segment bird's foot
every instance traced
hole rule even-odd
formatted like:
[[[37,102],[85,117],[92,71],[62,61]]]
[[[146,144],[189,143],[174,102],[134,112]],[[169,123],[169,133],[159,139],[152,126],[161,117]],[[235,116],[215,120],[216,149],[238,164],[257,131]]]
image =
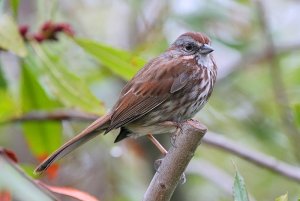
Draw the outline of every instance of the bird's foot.
[[[176,122],[175,124],[176,126],[176,130],[172,136],[171,137],[171,143],[173,147],[177,148],[176,141],[177,135],[178,137],[181,133],[182,135],[182,132],[181,123],[177,122],[179,123]]]
[[[183,173],[180,178],[179,183],[180,185],[181,183],[181,185],[186,183],[187,180],[186,177],[185,173]]]
[[[163,159],[161,158],[156,160],[155,160],[154,164],[154,168],[157,173],[158,171],[158,170],[161,164]]]

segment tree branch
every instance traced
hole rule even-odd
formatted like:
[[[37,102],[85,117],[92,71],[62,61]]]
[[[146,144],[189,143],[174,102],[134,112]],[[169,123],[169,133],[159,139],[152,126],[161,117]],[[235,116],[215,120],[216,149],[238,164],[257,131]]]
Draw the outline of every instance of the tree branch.
[[[187,175],[188,174],[192,174],[203,177],[204,178],[209,181],[211,181],[214,185],[218,187],[222,190],[227,194],[231,196],[232,196],[232,188],[234,184],[234,179],[233,181],[232,175],[229,174],[225,171],[217,167],[213,164],[203,159],[193,159],[189,164],[186,170]],[[255,198],[248,192],[250,200],[255,201]]]
[[[239,145],[233,141],[228,139],[224,137],[219,134],[214,134],[216,133],[209,132],[202,140],[202,142],[206,144],[214,147],[231,153],[237,156],[257,165],[258,166],[262,167],[286,177],[300,183],[300,168],[290,165],[275,158],[259,152],[250,149],[245,147],[244,145]]]
[[[186,174],[195,174],[200,176],[213,183],[221,189],[227,194],[231,196],[232,195],[233,177],[224,171],[225,170],[220,169],[212,164],[208,161],[201,159],[193,159],[188,166],[186,170]]]
[[[95,115],[86,113],[74,110],[58,110],[54,111],[50,111],[52,112],[44,111],[35,111],[28,113],[18,117],[15,117],[3,122],[4,123],[14,122],[33,121],[46,121],[53,120],[57,121],[66,120],[73,120],[88,121],[92,121],[94,120],[99,116]]]
[[[261,49],[257,49],[257,48],[244,52],[239,60],[233,63],[228,67],[228,71],[218,77],[218,80],[226,79],[229,76],[238,70],[241,70],[247,67],[247,66],[255,64],[266,61],[270,59],[271,52],[270,47],[262,47]],[[300,50],[300,41],[292,44],[282,44],[275,46],[276,50],[275,55],[277,57],[281,55],[286,54]]]
[[[175,145],[171,147],[168,153],[164,158],[159,168],[153,178],[144,196],[143,201],[169,201],[176,187],[180,180],[181,176],[184,172],[189,162],[192,158],[202,138],[207,130],[205,126],[198,122],[193,120],[189,120],[181,124],[180,134],[177,135],[175,141]]]
[[[210,146],[218,148],[235,155],[250,162],[274,172],[287,178],[295,181],[300,182],[300,168],[290,165],[273,157],[267,155],[253,150],[244,146],[239,145],[235,142],[227,138],[223,137],[225,134],[217,134],[210,131],[202,140],[202,142]],[[96,119],[96,116],[76,111],[66,111],[61,111],[47,112],[37,111],[26,114],[23,116],[6,121],[6,123],[20,121],[40,121],[55,120],[59,121],[64,120],[70,120],[93,121]]]

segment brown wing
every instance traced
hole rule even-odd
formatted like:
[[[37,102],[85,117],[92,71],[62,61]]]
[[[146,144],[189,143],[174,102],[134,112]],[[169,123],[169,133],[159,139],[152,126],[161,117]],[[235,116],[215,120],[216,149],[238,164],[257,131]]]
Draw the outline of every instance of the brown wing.
[[[161,63],[162,56],[153,60],[146,65],[124,88],[121,93],[121,97],[113,109],[111,119],[111,123],[106,132],[108,132],[113,129],[120,127],[137,119],[146,114],[161,104],[169,98],[174,93],[184,87],[187,83],[187,76],[186,76],[188,69],[186,69],[184,65],[176,60],[163,58],[166,62]]]

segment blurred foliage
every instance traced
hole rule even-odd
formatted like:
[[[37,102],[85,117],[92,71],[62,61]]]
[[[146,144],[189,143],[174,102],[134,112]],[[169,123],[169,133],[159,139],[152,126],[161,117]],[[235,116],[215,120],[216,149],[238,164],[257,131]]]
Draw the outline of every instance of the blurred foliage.
[[[235,178],[234,180],[233,193],[234,201],[249,201],[248,195],[246,187],[244,180],[244,179],[238,171],[236,170]]]
[[[62,127],[60,123],[56,121],[50,122],[38,122],[40,123],[32,122],[24,122],[22,125],[25,138],[30,148],[35,155],[40,157],[45,156],[54,151],[62,142],[62,134],[61,136]],[[25,113],[36,110],[40,110],[51,111],[59,106],[58,102],[54,101],[49,98],[45,92],[42,87],[31,72],[25,63],[22,67],[20,87],[21,91],[21,95],[20,95],[22,102],[21,104],[22,112]]]
[[[12,18],[6,15],[2,15],[1,17],[0,15],[0,28],[1,26],[0,33],[0,48],[11,51],[19,56],[23,57],[27,55],[26,49],[24,45],[24,43],[20,35],[18,30],[18,26],[13,22]]]
[[[49,87],[49,91],[51,91],[53,95],[68,107],[78,107],[85,111],[92,113],[99,114],[99,115],[104,113],[104,109],[103,106],[89,90],[88,88],[82,80],[67,69],[62,62],[58,54],[52,53],[51,48],[46,46],[42,47],[38,44],[32,42],[32,47],[34,51],[31,55],[32,57],[28,56],[28,60],[24,61],[29,63],[29,66],[39,73],[39,76],[43,78]]]
[[[11,0],[9,1],[13,14],[16,19],[18,15],[19,3],[20,5],[20,0]]]
[[[285,194],[275,199],[275,201],[288,201],[288,193]]]
[[[9,201],[15,198],[19,200],[44,201],[51,201],[58,200],[57,197],[53,193],[59,194],[72,197],[78,200],[87,201],[100,201],[96,198],[86,193],[73,188],[52,186],[45,184],[42,182],[37,180],[33,180],[24,173],[17,164],[18,160],[14,152],[0,147],[0,163],[2,170],[6,174],[0,174],[0,201]]]
[[[218,81],[209,103],[195,118],[201,120],[208,128],[246,146],[297,166],[299,162],[292,150],[297,150],[296,143],[291,143],[291,134],[286,131],[279,108],[283,105],[291,110],[289,119],[298,131],[300,130],[300,31],[299,16],[300,2],[290,0],[261,1],[270,27],[263,27],[256,1],[247,0],[207,1],[187,0],[155,1],[111,1],[107,0],[95,1],[67,1],[6,0],[0,3],[0,145],[14,149],[20,159],[22,166],[31,169],[64,141],[77,133],[87,125],[83,122],[63,121],[16,121],[28,114],[41,111],[52,112],[73,110],[85,113],[103,115],[116,100],[122,86],[150,59],[164,51],[177,36],[186,31],[201,31],[211,37],[217,64],[219,68]],[[65,159],[59,170],[59,176],[49,181],[47,177],[41,177],[50,184],[76,187],[88,192],[103,200],[115,201],[140,200],[153,174],[153,161],[159,157],[151,144],[143,138],[135,140],[126,140],[116,145],[112,143],[116,133],[97,139]],[[288,199],[284,193],[289,192],[290,201],[300,198],[299,185],[281,176],[262,169],[232,155],[202,144],[194,157],[207,161],[228,175],[230,181],[211,180],[200,173],[187,176],[187,184],[178,187],[172,200],[232,200],[232,192],[228,192],[224,187],[223,183],[233,183],[234,195],[246,196],[242,176],[236,172],[231,162],[233,158],[245,178],[249,197],[258,200],[273,200],[281,194],[280,200]],[[283,86],[288,101],[279,104],[275,95],[277,91],[272,75],[274,67],[270,65],[272,59],[265,35],[266,29],[270,29],[277,52],[276,58],[280,69]],[[49,33],[44,30],[47,22],[65,22],[64,26],[69,32]],[[169,136],[164,136],[159,139],[169,145]],[[28,29],[20,33],[17,28],[26,25]],[[72,26],[75,31],[75,35],[70,34],[72,29],[68,25]],[[45,34],[43,40],[39,40],[41,33]]]
[[[113,72],[117,75],[126,80],[128,80],[133,77],[138,70],[145,64],[145,60],[131,54],[126,51],[119,50],[100,43],[97,43],[93,41],[84,39],[76,38],[75,42],[82,47],[85,51],[93,56],[100,62],[101,62]]]
[[[38,201],[42,200],[47,201],[52,201],[56,198],[51,194],[44,188],[38,186],[34,181],[29,178],[20,170],[16,164],[17,163],[16,158],[13,152],[4,149],[0,147],[0,158],[1,172],[5,172],[5,174],[1,173],[0,175],[0,199],[4,201],[11,200],[9,194],[5,200],[1,195],[4,192],[8,193],[10,192],[14,195],[13,198],[20,200],[27,200]]]
[[[7,85],[6,81],[3,74],[1,66],[0,67],[0,89],[6,89]]]
[[[295,117],[298,126],[300,127],[300,104],[296,104],[294,107],[295,116],[296,118]]]
[[[0,111],[1,109],[0,116],[0,122],[6,121],[9,117],[16,116],[20,114],[20,108],[19,110],[18,105],[16,102],[6,91],[0,90],[1,99],[0,106]]]

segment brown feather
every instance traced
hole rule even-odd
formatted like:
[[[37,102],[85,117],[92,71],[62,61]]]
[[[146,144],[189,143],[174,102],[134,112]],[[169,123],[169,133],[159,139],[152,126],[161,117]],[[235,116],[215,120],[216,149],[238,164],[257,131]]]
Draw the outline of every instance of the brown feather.
[[[58,160],[66,155],[78,147],[82,144],[90,140],[99,134],[105,129],[106,129],[109,123],[110,119],[110,115],[106,115],[104,116],[99,118],[91,124],[79,134],[75,137],[69,141],[65,143],[65,144],[53,153],[46,159],[36,168],[35,173],[40,173],[46,170],[51,164],[57,160]]]
[[[146,65],[125,87],[121,93],[122,95],[112,111],[111,124],[105,132],[106,133],[113,129],[118,128],[135,120],[149,112],[161,104],[169,98],[171,94],[179,90],[185,86],[187,82],[187,76],[186,72],[188,71],[180,61],[173,59],[167,55],[161,55],[161,57],[166,57],[166,62],[162,64],[159,57],[153,60]],[[156,73],[148,73],[148,69],[155,72]]]
[[[196,32],[187,32],[187,33],[180,35],[183,36],[189,36],[195,40],[203,44],[210,44],[210,39],[204,34],[200,34]]]

